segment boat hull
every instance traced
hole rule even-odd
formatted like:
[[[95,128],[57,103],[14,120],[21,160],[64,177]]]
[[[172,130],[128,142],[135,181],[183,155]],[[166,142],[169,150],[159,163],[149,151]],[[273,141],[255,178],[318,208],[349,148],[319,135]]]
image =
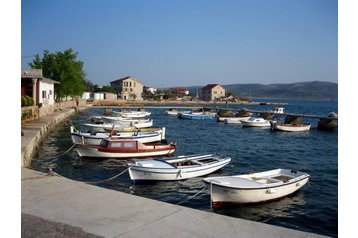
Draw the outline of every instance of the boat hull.
[[[76,144],[87,145],[100,145],[101,141],[105,139],[109,138],[109,133],[97,133],[97,135],[92,135],[89,133],[84,133],[73,132],[71,135],[72,142]],[[153,133],[147,134],[143,133],[141,134],[133,132],[128,132],[130,133],[124,133],[119,136],[112,136],[112,138],[116,138],[133,139],[138,141],[142,143],[149,143],[154,142],[161,141],[165,139],[165,136],[161,133]]]
[[[175,147],[171,147],[166,149],[156,150],[145,150],[133,152],[128,151],[124,152],[111,152],[99,151],[97,147],[88,147],[86,146],[84,147],[81,146],[77,148],[76,149],[80,157],[87,158],[115,158],[119,159],[136,158],[150,157],[163,156],[167,156],[172,155],[175,151]]]
[[[241,121],[245,121],[249,119],[251,117],[226,117],[224,120],[225,123],[228,124],[242,124]]]
[[[214,207],[217,208],[224,204],[237,204],[260,203],[278,199],[286,196],[295,192],[302,187],[308,182],[309,178],[308,174],[296,171],[284,169],[278,169],[264,172],[245,175],[204,178],[204,182],[208,184],[211,197],[211,201]]]
[[[289,124],[273,123],[271,126],[271,129],[280,131],[291,132],[296,132],[309,131],[311,127],[311,124],[301,124],[297,125]]]
[[[179,113],[178,116],[180,119],[195,120],[211,120],[215,119],[215,114],[183,114]]]
[[[241,125],[245,127],[270,127],[271,125],[269,121],[265,122],[254,122],[245,120],[241,120]]]
[[[149,181],[169,181],[182,180],[195,177],[203,176],[210,173],[214,172],[221,168],[225,166],[229,163],[231,159],[230,158],[213,164],[201,166],[194,166],[186,168],[153,168],[134,166],[130,167],[129,172],[131,178],[134,182]]]

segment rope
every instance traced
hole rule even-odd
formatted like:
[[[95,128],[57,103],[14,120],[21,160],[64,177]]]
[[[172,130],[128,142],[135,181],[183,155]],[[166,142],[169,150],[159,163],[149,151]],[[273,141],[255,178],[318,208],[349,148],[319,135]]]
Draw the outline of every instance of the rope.
[[[104,180],[88,182],[84,181],[78,181],[81,182],[91,184],[103,182],[112,180],[118,177],[124,173],[128,170],[129,170],[130,167],[126,169],[120,173],[114,176]],[[44,176],[53,176],[57,175],[56,176],[65,178],[67,178],[53,171],[51,165],[49,168],[49,173],[46,175]]]
[[[112,180],[118,177],[123,174],[128,170],[129,170],[130,167],[126,169],[120,173],[110,178],[104,180],[89,182],[85,182],[91,184],[95,183],[99,183]]]
[[[52,157],[50,157],[50,159],[54,159],[59,158],[65,155],[66,154],[76,146],[76,144],[73,144],[69,149],[62,154]]]
[[[192,196],[176,204],[177,205],[179,205],[195,197],[202,192],[208,188],[205,187],[198,192]]]

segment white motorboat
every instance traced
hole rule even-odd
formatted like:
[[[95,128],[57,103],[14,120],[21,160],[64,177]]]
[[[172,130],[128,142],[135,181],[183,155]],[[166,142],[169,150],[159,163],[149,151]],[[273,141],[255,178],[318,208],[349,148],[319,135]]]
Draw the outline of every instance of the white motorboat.
[[[149,117],[151,114],[151,112],[143,111],[112,111],[112,115],[118,117],[135,118],[142,118]]]
[[[282,107],[276,107],[271,110],[269,110],[270,113],[279,114],[283,114],[284,112],[284,108]]]
[[[305,185],[309,179],[309,174],[295,170],[285,169],[275,169],[268,171],[234,176],[212,177],[205,178],[203,181],[209,184],[209,188],[212,202],[214,208],[218,208],[226,203],[236,203],[241,204],[265,202],[283,197],[293,193]]]
[[[231,160],[231,158],[222,155],[212,154],[202,154],[200,155],[193,155],[164,158],[140,161],[136,161],[129,169],[129,173],[131,180],[136,182],[141,181],[165,181],[182,180],[186,179],[205,175],[213,172],[223,167],[228,164]]]
[[[272,130],[276,130],[290,132],[296,132],[309,131],[311,127],[311,124],[309,123],[277,123],[276,121],[272,121],[271,124],[271,128]]]
[[[224,122],[227,124],[241,124],[241,121],[245,121],[249,119],[251,117],[249,116],[247,117],[229,117],[225,118]]]
[[[106,139],[110,137],[114,139],[122,138],[123,139],[131,139],[136,140],[142,143],[149,143],[154,142],[161,141],[165,140],[165,127],[158,131],[130,132],[113,132],[112,134],[107,132],[83,132],[77,131],[72,125],[70,128],[72,142],[76,144],[89,145],[100,145],[102,139]]]
[[[164,156],[168,156],[172,155],[175,151],[176,147],[176,143],[164,144],[160,144],[154,143],[144,144],[138,141],[130,139],[116,139],[108,138],[102,140],[99,146],[82,145],[78,145],[76,149],[80,157],[96,159],[113,158],[123,159],[136,158],[149,157]]]
[[[153,126],[153,119],[141,119],[143,120],[124,121],[118,121],[110,123],[96,124],[92,123],[88,123],[82,124],[85,126],[98,129],[102,129],[102,131],[111,131],[112,129],[116,130],[120,130],[120,129],[133,127],[138,129],[143,128],[148,128]]]
[[[179,113],[186,114],[186,113],[190,113],[192,111],[188,110],[179,110],[176,108],[171,108],[167,110],[166,109],[166,113],[167,115],[178,116]]]
[[[250,118],[246,120],[242,120],[240,121],[242,126],[247,127],[270,127],[271,125],[269,120],[265,120],[264,118],[258,117],[250,117]]]

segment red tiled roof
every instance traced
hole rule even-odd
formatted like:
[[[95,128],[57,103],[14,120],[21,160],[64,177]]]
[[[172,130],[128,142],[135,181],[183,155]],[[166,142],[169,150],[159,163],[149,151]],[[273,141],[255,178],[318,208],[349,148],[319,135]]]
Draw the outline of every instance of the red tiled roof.
[[[177,92],[183,92],[183,93],[189,90],[185,88],[174,88],[171,90],[173,90]]]

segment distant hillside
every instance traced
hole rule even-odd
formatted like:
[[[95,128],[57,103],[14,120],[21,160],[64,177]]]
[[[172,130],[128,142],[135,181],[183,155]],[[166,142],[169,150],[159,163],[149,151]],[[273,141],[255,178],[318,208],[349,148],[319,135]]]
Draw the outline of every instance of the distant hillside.
[[[267,85],[261,84],[237,84],[223,85],[227,91],[232,92],[235,96],[250,97],[251,92],[251,98],[266,99],[287,99],[310,100],[338,100],[338,84],[336,83],[316,81],[310,82],[304,82],[284,84],[271,84]],[[198,87],[193,87],[189,87],[190,92],[195,94]],[[200,88],[204,86],[199,87]]]

